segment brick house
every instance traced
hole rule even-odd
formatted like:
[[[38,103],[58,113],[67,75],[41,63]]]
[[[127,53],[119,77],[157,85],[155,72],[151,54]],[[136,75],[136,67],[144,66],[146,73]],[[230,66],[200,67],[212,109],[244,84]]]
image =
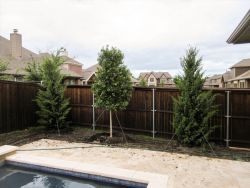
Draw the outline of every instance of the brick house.
[[[27,74],[25,69],[30,62],[34,61],[40,63],[50,54],[46,53],[40,53],[38,54],[27,49],[22,46],[22,34],[18,33],[17,29],[14,29],[13,33],[10,34],[10,39],[7,39],[1,36],[0,37],[0,59],[7,63],[7,70],[2,74],[8,75],[15,81],[24,81],[24,78]],[[79,62],[69,57],[68,56],[66,50],[62,54],[63,61],[65,61],[61,68],[62,73],[66,76],[64,80],[65,84],[81,84],[81,79],[83,70],[82,69],[82,64]]]

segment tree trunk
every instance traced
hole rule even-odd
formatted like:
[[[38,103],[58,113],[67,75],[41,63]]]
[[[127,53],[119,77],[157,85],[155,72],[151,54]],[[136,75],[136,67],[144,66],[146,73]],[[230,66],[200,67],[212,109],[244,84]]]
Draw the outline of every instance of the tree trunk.
[[[112,111],[110,109],[110,137],[112,137]]]

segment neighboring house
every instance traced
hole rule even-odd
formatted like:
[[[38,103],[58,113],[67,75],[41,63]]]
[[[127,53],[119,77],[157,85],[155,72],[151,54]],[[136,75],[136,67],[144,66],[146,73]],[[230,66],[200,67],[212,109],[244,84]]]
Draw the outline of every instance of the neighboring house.
[[[132,76],[131,79],[133,86],[139,86],[139,80],[135,78]]]
[[[250,59],[243,59],[243,60],[236,64],[231,67],[231,78],[226,81],[226,87],[229,88],[250,88]],[[239,44],[250,43],[250,10],[249,10],[241,21],[230,36],[227,41],[227,43],[232,44]]]
[[[250,88],[250,70],[249,70],[244,73],[234,78],[227,81],[227,87],[230,88]]]
[[[84,70],[82,76],[83,74],[82,81],[83,85],[89,85],[93,84],[95,77],[97,71],[100,66],[99,64],[96,64]],[[139,81],[132,76],[131,79],[133,86],[135,86],[139,85]]]
[[[170,86],[174,86],[174,83],[173,83],[171,75],[167,72],[155,72],[151,71],[153,72],[146,72],[140,73],[139,78],[139,80],[145,80],[148,86],[154,86],[156,87],[161,86],[165,87]]]
[[[250,59],[244,59],[239,62],[230,67],[231,71],[232,71],[233,77],[236,77],[244,73],[249,70],[250,70]]]
[[[244,59],[242,60],[231,67],[230,66],[231,71],[230,72],[231,76],[230,79],[226,80],[225,79],[225,84],[227,88],[250,88],[249,80],[250,78],[250,73],[249,75],[250,69],[250,59]]]
[[[224,86],[224,82],[223,75],[221,74],[216,74],[218,75],[214,75],[206,79],[206,82],[204,83],[204,87],[211,88],[223,88]]]
[[[224,87],[226,88],[230,88],[231,86],[230,82],[228,81],[233,78],[233,74],[231,70],[230,71],[226,71],[223,75]]]
[[[9,75],[16,81],[23,81],[25,76],[27,73],[25,70],[29,62],[30,63],[33,61],[40,63],[42,62],[44,58],[48,57],[50,55],[47,53],[41,53],[37,54],[27,49],[22,46],[22,35],[18,33],[19,32],[15,29],[14,28],[14,32],[10,34],[10,40],[7,39],[1,36],[0,37],[0,58],[8,64],[7,70],[3,74]],[[81,80],[80,79],[82,76],[82,64],[71,58],[67,56],[67,54],[66,49],[62,55],[62,57],[65,61],[61,68],[62,68],[62,72],[65,76],[64,83],[67,84],[81,84]]]
[[[94,81],[95,75],[97,71],[98,68],[100,67],[99,64],[96,64],[88,68],[83,71],[83,84],[86,85],[91,85]]]

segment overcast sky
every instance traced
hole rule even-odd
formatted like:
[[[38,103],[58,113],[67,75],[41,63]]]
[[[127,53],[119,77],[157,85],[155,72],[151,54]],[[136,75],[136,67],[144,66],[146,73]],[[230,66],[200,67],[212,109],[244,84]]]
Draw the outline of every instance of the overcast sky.
[[[70,56],[83,63],[83,67],[86,68],[96,63],[98,53],[102,47],[108,44],[117,47],[123,51],[125,55],[125,63],[136,76],[142,71],[167,71],[174,75],[180,73],[180,58],[185,54],[185,50],[190,46],[194,46],[198,48],[201,56],[203,57],[203,67],[207,75],[225,72],[230,66],[244,58],[250,58],[250,44],[237,45],[227,44],[227,39],[241,20],[250,7],[250,0],[0,0],[0,35],[9,39],[9,34],[16,27],[23,36],[23,46],[36,52],[44,52],[59,48],[62,46],[68,50]]]

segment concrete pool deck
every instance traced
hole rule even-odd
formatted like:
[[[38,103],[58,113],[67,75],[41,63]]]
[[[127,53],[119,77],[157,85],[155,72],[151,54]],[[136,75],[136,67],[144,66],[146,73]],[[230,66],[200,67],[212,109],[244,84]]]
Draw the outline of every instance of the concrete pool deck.
[[[16,166],[34,169],[44,171],[57,173],[65,175],[70,175],[78,177],[83,177],[96,180],[107,182],[116,182],[123,183],[123,185],[131,185],[135,185],[139,183],[140,185],[144,184],[147,185],[147,188],[166,188],[167,184],[168,176],[154,173],[141,172],[137,171],[118,168],[108,167],[100,165],[96,165],[80,162],[76,162],[49,157],[43,157],[33,156],[29,154],[16,154],[15,151],[19,148],[11,146],[2,146],[0,149],[0,156],[4,163],[9,164]]]

